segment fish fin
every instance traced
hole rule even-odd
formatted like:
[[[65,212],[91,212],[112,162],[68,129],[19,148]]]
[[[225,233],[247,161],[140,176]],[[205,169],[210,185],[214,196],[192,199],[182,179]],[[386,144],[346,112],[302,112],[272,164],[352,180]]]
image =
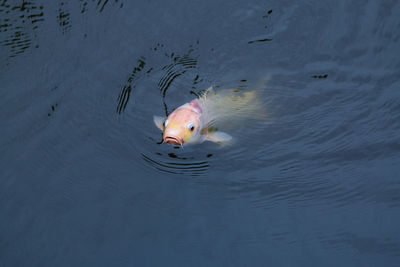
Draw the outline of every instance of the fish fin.
[[[154,115],[153,118],[153,120],[155,124],[157,127],[158,128],[163,131],[164,130],[164,126],[163,126],[165,119],[164,117]]]
[[[206,93],[215,91],[213,90],[213,86],[211,86],[205,90]]]
[[[208,132],[206,139],[207,140],[212,142],[221,143],[226,143],[232,140],[232,136],[226,133],[218,131],[215,132],[209,133]]]
[[[199,100],[204,103],[204,100],[205,102],[207,98],[211,95],[215,95],[215,94],[214,90],[212,86],[210,86],[210,87],[202,91],[202,92],[199,96]]]
[[[206,89],[204,94],[207,98],[207,95],[216,95],[215,91],[214,90],[213,86],[210,86],[210,87]]]

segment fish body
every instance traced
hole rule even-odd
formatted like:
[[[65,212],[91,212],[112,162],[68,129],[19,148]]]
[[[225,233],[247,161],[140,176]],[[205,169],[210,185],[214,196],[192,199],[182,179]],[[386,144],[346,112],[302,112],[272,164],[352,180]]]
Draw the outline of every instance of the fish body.
[[[222,144],[228,144],[233,138],[228,134],[218,130],[218,127],[223,124],[229,123],[236,119],[242,118],[253,113],[257,112],[256,105],[257,99],[254,91],[250,92],[246,92],[240,95],[238,90],[230,90],[224,91],[218,94],[214,92],[212,88],[209,88],[198,98],[177,108],[166,118],[155,116],[153,118],[155,124],[159,129],[163,131],[163,142],[166,143],[178,145],[201,143],[205,141],[210,141]]]

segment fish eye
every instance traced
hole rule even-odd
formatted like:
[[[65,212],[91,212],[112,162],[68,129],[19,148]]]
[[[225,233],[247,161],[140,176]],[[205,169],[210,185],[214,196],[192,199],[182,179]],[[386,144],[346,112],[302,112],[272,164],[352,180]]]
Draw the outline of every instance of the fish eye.
[[[167,127],[168,123],[168,119],[164,121],[163,126],[166,127]]]
[[[191,121],[190,124],[189,122],[187,126],[190,131],[194,131],[195,127],[195,126]]]

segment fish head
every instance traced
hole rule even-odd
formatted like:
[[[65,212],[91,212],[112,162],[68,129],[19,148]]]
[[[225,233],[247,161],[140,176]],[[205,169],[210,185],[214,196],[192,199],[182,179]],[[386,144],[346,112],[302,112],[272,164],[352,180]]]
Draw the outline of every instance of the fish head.
[[[178,145],[183,146],[183,144],[188,143],[196,139],[196,136],[200,133],[201,121],[200,114],[195,110],[189,106],[179,108],[170,114],[163,124],[164,129],[163,134],[163,141],[166,143]]]

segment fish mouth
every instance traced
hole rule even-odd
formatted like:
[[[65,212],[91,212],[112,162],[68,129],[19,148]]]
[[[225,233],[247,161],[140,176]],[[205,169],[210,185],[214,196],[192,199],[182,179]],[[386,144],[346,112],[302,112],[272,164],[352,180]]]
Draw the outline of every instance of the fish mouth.
[[[179,137],[167,136],[165,137],[164,138],[164,142],[170,144],[178,145],[183,146],[183,142],[184,143],[183,139]]]

